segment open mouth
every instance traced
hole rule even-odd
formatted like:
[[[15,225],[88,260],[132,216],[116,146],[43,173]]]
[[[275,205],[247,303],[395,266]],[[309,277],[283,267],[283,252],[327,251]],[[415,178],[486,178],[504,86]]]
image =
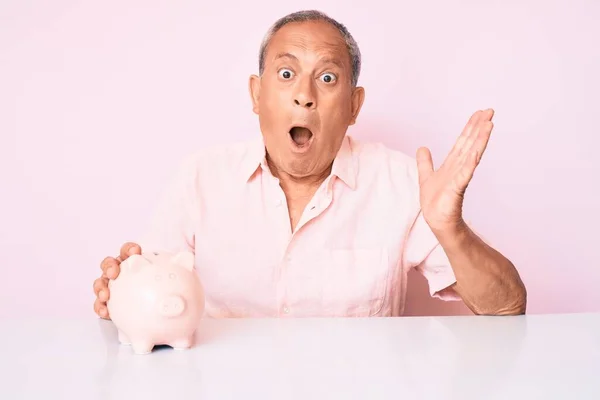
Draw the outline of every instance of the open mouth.
[[[313,134],[309,128],[296,126],[290,129],[289,133],[292,140],[298,147],[303,147],[309,144],[310,141],[313,136]]]

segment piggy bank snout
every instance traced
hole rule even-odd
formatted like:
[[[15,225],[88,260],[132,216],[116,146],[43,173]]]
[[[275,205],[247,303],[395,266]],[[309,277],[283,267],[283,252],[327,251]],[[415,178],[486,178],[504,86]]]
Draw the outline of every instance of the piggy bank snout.
[[[178,295],[169,295],[162,298],[159,302],[159,314],[165,317],[176,317],[182,314],[185,309],[186,304],[184,298]]]

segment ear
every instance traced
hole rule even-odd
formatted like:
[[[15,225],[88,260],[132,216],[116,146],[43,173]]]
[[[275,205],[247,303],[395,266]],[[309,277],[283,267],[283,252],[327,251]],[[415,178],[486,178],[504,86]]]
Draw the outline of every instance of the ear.
[[[195,267],[195,257],[194,253],[185,251],[187,252],[180,252],[172,257],[171,262],[184,268],[190,271],[193,271]]]
[[[350,125],[354,125],[364,102],[365,92],[363,87],[357,87],[353,90],[351,104],[352,110],[352,114],[349,126]]]
[[[261,79],[258,75],[251,75],[249,81],[249,90],[251,98],[252,104],[252,109],[255,114],[259,114],[259,101],[260,97]]]
[[[136,273],[143,267],[149,264],[149,262],[143,255],[135,254],[130,256],[124,261],[120,265],[121,271],[125,271],[129,273]]]

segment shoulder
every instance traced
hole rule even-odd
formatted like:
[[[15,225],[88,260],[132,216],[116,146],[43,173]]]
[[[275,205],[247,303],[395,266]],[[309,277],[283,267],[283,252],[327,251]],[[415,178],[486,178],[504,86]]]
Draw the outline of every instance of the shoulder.
[[[225,177],[228,175],[238,173],[242,165],[250,159],[256,158],[256,153],[261,150],[257,145],[257,140],[243,140],[230,143],[214,144],[189,152],[183,156],[179,164],[179,172],[188,176],[193,175],[197,177],[208,175],[214,177]]]
[[[351,147],[357,163],[360,180],[372,180],[387,183],[394,186],[406,187],[414,189],[418,189],[418,174],[416,158],[411,156],[404,152],[390,147],[381,142],[358,140],[354,138],[350,138]]]

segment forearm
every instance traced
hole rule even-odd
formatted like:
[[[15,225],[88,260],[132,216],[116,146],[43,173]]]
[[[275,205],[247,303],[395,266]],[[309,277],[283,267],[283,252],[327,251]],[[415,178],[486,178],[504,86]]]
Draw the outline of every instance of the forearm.
[[[485,243],[465,224],[455,232],[435,233],[449,259],[457,280],[454,289],[461,297],[465,303],[475,314],[492,315],[516,315],[525,313],[527,296],[526,289],[514,265],[500,253]]]

